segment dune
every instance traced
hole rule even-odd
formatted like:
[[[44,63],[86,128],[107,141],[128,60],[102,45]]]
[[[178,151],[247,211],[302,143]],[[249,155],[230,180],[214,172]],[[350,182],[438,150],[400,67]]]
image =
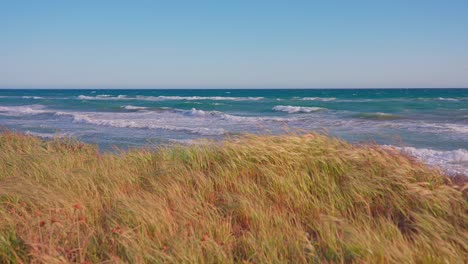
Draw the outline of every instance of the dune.
[[[20,263],[24,262],[55,263],[71,262],[92,263],[107,261],[115,263],[280,263],[464,263],[467,258],[467,194],[463,179],[456,183],[441,172],[395,150],[374,145],[357,145],[319,134],[268,136],[245,135],[216,142],[186,146],[174,146],[155,149],[139,149],[104,154],[95,146],[68,139],[44,139],[5,131],[0,136],[0,263]]]

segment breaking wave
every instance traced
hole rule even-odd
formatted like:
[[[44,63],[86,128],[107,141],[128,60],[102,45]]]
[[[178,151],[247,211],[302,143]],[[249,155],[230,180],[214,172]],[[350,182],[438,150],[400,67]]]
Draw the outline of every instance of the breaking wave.
[[[132,116],[122,116],[96,114],[76,113],[57,113],[60,115],[72,115],[74,122],[82,122],[102,126],[108,126],[122,128],[158,129],[177,131],[200,134],[200,135],[209,136],[223,135],[226,131],[222,128],[212,128],[200,126],[185,126],[178,124],[173,124],[169,120],[159,119],[144,119],[132,118]]]
[[[48,109],[41,105],[31,105],[29,106],[14,106],[8,107],[0,106],[0,114],[12,116],[47,114],[55,116],[64,116],[72,118],[72,122],[123,128],[158,129],[187,132],[207,136],[211,136],[222,135],[226,133],[225,128],[234,129],[238,126],[250,126],[257,123],[268,122],[284,122],[294,120],[294,118],[270,117],[259,117],[239,116],[217,111],[206,111],[194,108],[187,110],[172,108],[156,108],[148,109],[141,107],[129,105],[122,107],[125,109],[138,111],[120,112],[111,112],[59,111]]]
[[[353,115],[353,117],[365,119],[376,120],[395,120],[402,119],[405,117],[398,115],[393,114],[378,112],[374,113],[361,113]]]
[[[458,173],[468,175],[468,150],[464,149],[461,149],[446,151],[437,150],[425,148],[403,147],[395,147],[400,151],[409,155],[417,158],[425,162],[430,165],[440,167],[447,171],[449,173]]]
[[[112,96],[110,95],[104,95],[90,96],[80,95],[76,98],[83,100],[131,100],[131,98],[129,98],[125,95]]]
[[[23,99],[44,99],[44,97],[36,96],[22,96]]]
[[[327,109],[326,108],[316,107],[310,107],[292,106],[279,105],[272,108],[274,109],[272,110],[286,112],[291,114],[292,113],[301,113],[299,112],[305,113],[309,113],[318,111],[323,110]]]
[[[24,132],[26,133],[24,134],[29,135],[44,138],[49,138],[47,139],[54,138],[72,137],[76,134],[72,132],[57,132],[53,133],[37,132],[36,132],[28,130]]]
[[[144,110],[149,108],[147,107],[137,106],[128,105],[124,106],[121,107],[127,110]]]
[[[441,97],[437,98],[437,100],[444,101],[452,101],[456,102],[460,101],[464,101],[468,98],[450,98]]]
[[[0,114],[7,115],[15,116],[26,115],[33,115],[49,113],[55,113],[52,111],[44,109],[46,108],[42,105],[30,105],[28,106],[0,106]]]
[[[333,101],[337,99],[334,97],[325,98],[323,97],[305,97],[300,100],[311,101]]]
[[[132,100],[155,101],[181,100],[193,101],[198,100],[204,100],[227,101],[256,101],[264,99],[264,97],[235,97],[213,96],[206,97],[202,96],[142,96],[138,95],[134,97],[129,97],[125,95],[112,96],[110,95],[102,95],[92,96],[80,95],[76,98],[83,100]]]

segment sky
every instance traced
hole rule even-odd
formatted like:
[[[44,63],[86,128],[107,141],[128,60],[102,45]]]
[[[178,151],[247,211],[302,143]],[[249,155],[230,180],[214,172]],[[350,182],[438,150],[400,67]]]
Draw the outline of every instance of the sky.
[[[416,88],[468,87],[468,1],[449,0],[337,1],[254,0],[216,1],[157,1],[82,0],[78,1],[23,0],[0,0],[0,88]]]

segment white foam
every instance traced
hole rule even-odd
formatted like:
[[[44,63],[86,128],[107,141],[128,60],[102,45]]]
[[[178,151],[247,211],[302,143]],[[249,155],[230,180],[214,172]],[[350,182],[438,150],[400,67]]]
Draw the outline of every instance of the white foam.
[[[423,127],[435,129],[440,130],[438,131],[455,132],[464,134],[468,134],[468,125],[463,124],[443,123],[425,123],[421,125]]]
[[[305,97],[300,100],[311,101],[333,101],[337,99],[334,97],[325,98],[323,97]]]
[[[202,140],[192,139],[169,139],[169,141],[175,143],[185,145],[196,145],[203,144],[203,142]]]
[[[160,117],[151,119],[149,116],[145,117],[137,116],[128,114],[124,115],[116,113],[82,113],[62,112],[56,114],[61,115],[69,115],[73,117],[74,122],[82,122],[102,126],[108,126],[122,128],[129,128],[160,129],[174,131],[180,131],[199,134],[201,135],[210,136],[221,135],[225,133],[225,130],[221,128],[212,128],[200,126],[187,126],[181,125],[183,120],[178,120],[174,117],[170,118],[164,118]]]
[[[177,100],[186,100],[190,101],[197,100],[207,100],[226,101],[254,101],[261,100],[264,98],[262,97],[235,97],[215,96],[211,96],[207,97],[201,96],[136,96],[137,99],[143,100],[156,101]]]
[[[292,106],[279,105],[272,108],[274,109],[272,110],[279,111],[290,113],[297,113],[301,112],[306,113],[316,112],[317,111],[323,110],[326,108],[316,107],[310,107]]]
[[[238,116],[216,111],[206,111],[194,108],[187,110],[167,108],[140,111],[126,112],[54,112],[58,116],[72,116],[73,122],[82,123],[86,123],[101,126],[107,126],[123,128],[160,129],[166,130],[187,132],[208,136],[224,135],[227,131],[231,131],[237,127],[254,127],[258,124],[261,125],[267,122],[285,122],[295,120],[297,118],[265,117],[256,117]]]
[[[22,96],[23,99],[45,99],[43,97],[37,96]]]
[[[445,124],[445,127],[452,130],[453,131],[460,133],[467,134],[468,137],[468,125],[458,124]]]
[[[224,120],[223,125],[235,125],[235,122],[242,122],[248,120],[236,116],[214,111],[204,111],[195,109],[189,110],[184,110],[167,108],[156,111],[143,111],[119,113],[113,112],[84,112],[62,111],[56,111],[48,109],[41,105],[31,105],[27,106],[0,106],[0,115],[18,116],[44,114],[53,114],[57,116],[68,116],[72,118],[73,122],[115,127],[124,128],[135,128],[158,129],[177,131],[182,131],[190,133],[194,133],[207,136],[220,135],[224,134],[225,130],[221,128],[219,122]]]
[[[250,117],[245,117],[232,115],[228,114],[218,111],[207,111],[201,110],[194,108],[190,109],[192,110],[187,110],[173,109],[174,111],[181,112],[187,115],[198,117],[208,118],[212,117],[229,120],[238,121],[248,120],[249,118]],[[255,118],[254,116],[254,119],[259,120]]]
[[[70,137],[74,135],[74,133],[70,132],[62,133],[56,132],[58,133],[53,133],[35,132],[27,130],[26,132],[25,130],[25,134],[38,137],[45,138],[57,138],[55,137],[61,138],[66,137]]]
[[[181,100],[193,101],[196,100],[205,100],[228,101],[256,101],[264,99],[264,97],[235,97],[215,96],[211,96],[207,97],[203,96],[144,96],[138,95],[135,97],[129,97],[125,95],[112,96],[110,95],[102,95],[92,96],[80,95],[76,98],[84,100],[132,100],[155,101]]]
[[[0,106],[0,113],[1,113],[5,115],[17,116],[24,115],[34,115],[48,113],[54,113],[54,111],[46,110],[44,106],[42,105],[30,105],[26,106]]]
[[[468,175],[468,150],[464,149],[460,149],[445,151],[425,148],[403,147],[397,147],[395,148],[407,154],[417,158],[425,162],[430,165],[440,167],[450,173],[458,173]]]
[[[460,99],[458,98],[448,98],[441,97],[437,98],[438,100],[443,101],[460,101]]]
[[[127,110],[141,110],[148,109],[148,107],[137,106],[128,105],[124,106],[121,107]]]
[[[227,120],[231,121],[240,122],[258,123],[263,121],[286,122],[295,120],[297,119],[291,118],[273,117],[269,117],[265,116],[261,117],[241,116],[233,115],[218,111],[207,111],[201,110],[194,108],[190,110],[171,109],[177,112],[181,112],[187,115],[198,117],[209,118],[213,118],[223,120]]]
[[[89,96],[81,95],[80,95],[76,98],[83,100],[131,100],[131,98],[129,98],[125,95],[122,95],[114,96],[104,94],[104,95]]]
[[[388,117],[393,116],[395,115],[393,114],[392,114],[381,112],[377,112],[372,114],[375,114],[373,115],[380,116],[384,116],[382,117],[390,116]]]

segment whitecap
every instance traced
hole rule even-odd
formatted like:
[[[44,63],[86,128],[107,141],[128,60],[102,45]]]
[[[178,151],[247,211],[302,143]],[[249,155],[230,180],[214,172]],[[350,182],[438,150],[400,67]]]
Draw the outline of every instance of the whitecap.
[[[26,106],[0,106],[0,113],[4,115],[16,116],[27,115],[33,115],[49,113],[54,113],[54,111],[46,110],[44,106],[42,105],[28,105]]]
[[[404,147],[394,147],[404,153],[417,158],[421,160],[430,165],[440,167],[446,171],[450,173],[458,173],[468,175],[468,150],[464,149],[449,150],[445,151],[426,148]]]
[[[191,126],[181,125],[184,123],[176,121],[184,121],[169,117],[163,118],[142,118],[141,116],[127,115],[123,116],[115,113],[88,113],[82,112],[78,113],[70,112],[58,112],[57,115],[64,115],[71,116],[75,122],[85,123],[103,126],[108,126],[122,128],[158,129],[174,131],[178,131],[198,134],[206,136],[210,136],[223,135],[226,131],[222,128],[214,128],[199,126]]]
[[[403,119],[404,117],[399,115],[387,113],[380,112],[377,112],[373,113],[360,113],[353,115],[353,117],[365,119],[376,120],[392,120]]]
[[[196,145],[203,144],[204,142],[203,140],[195,139],[168,139],[168,141],[173,143],[185,145]]]
[[[129,98],[125,95],[121,95],[115,96],[104,94],[105,95],[89,96],[84,95],[80,95],[76,98],[83,100],[131,100],[131,98]]]
[[[264,99],[264,97],[237,97],[215,96],[211,96],[207,97],[203,96],[136,96],[137,99],[141,100],[156,101],[177,100],[185,100],[189,101],[200,100],[206,100],[225,101],[256,101]]]
[[[461,99],[455,98],[448,98],[441,97],[437,98],[438,100],[443,101],[458,101]]]
[[[22,96],[23,99],[45,99],[43,97],[37,96]]]
[[[36,132],[28,130],[26,130],[25,133],[27,135],[36,136],[34,137],[48,138],[48,139],[52,138],[56,138],[71,137],[75,134],[71,132],[59,133],[61,132],[52,133]]]
[[[468,134],[468,125],[464,124],[446,123],[424,123],[420,125],[423,127],[431,129],[435,129],[440,131],[455,132],[464,134]]]
[[[70,111],[54,112],[58,116],[68,116],[72,118],[73,122],[82,123],[86,123],[101,126],[107,126],[125,128],[160,129],[174,131],[179,131],[209,136],[223,135],[227,132],[225,129],[229,131],[238,127],[250,126],[256,124],[261,124],[264,122],[286,122],[294,120],[296,118],[268,117],[257,117],[239,116],[217,111],[207,111],[194,108],[187,110],[164,107],[165,108],[155,108],[142,111],[122,112],[68,112]]]
[[[256,101],[264,99],[264,97],[237,97],[215,96],[211,96],[207,97],[203,96],[144,96],[138,95],[134,97],[129,97],[125,95],[112,96],[110,95],[102,95],[92,96],[80,95],[76,98],[83,100],[132,100],[155,101],[181,100],[191,101],[200,100],[230,101]]]
[[[129,105],[125,105],[127,106],[123,106],[121,107],[127,110],[144,110],[149,108],[147,107],[137,106]]]
[[[300,100],[311,101],[333,101],[337,99],[334,97],[325,98],[323,97],[305,97]]]
[[[273,107],[273,110],[278,111],[280,111],[290,113],[300,113],[298,112],[309,113],[314,112],[326,109],[327,108],[315,107],[309,107],[295,106],[291,106],[280,105]]]

